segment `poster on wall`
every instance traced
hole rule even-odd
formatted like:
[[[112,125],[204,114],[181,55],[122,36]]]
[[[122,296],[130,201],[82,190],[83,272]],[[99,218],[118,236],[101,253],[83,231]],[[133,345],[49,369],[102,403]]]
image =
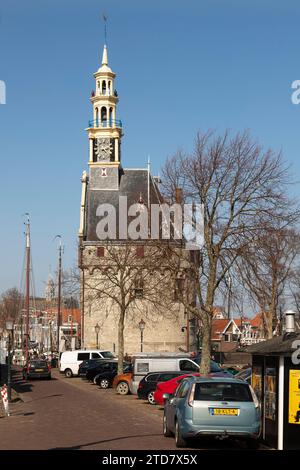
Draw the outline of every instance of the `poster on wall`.
[[[261,404],[262,396],[262,367],[260,366],[253,366],[252,373],[252,386],[259,401]]]
[[[266,369],[265,378],[265,416],[266,418],[271,420],[276,421],[276,369],[274,368],[268,368]]]
[[[300,425],[300,370],[290,370],[289,373],[289,424],[296,424]]]

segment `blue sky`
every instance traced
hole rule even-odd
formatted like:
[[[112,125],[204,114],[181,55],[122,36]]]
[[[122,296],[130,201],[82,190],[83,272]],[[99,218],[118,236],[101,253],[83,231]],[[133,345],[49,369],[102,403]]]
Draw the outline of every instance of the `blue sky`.
[[[294,178],[300,181],[299,136],[300,107],[291,103],[291,83],[300,77],[298,48],[300,4],[296,1],[275,2],[270,0],[155,0],[149,1],[125,0],[0,0],[0,79],[6,82],[8,103],[0,106],[0,147],[1,169],[0,201],[1,221],[0,272],[0,292],[20,283],[24,251],[23,214],[29,211],[31,215],[34,274],[37,294],[42,294],[50,267],[56,268],[57,244],[52,241],[56,234],[61,234],[65,245],[64,262],[65,269],[75,264],[82,171],[87,168],[88,144],[85,128],[92,115],[89,97],[94,85],[93,73],[100,66],[103,44],[102,11],[108,15],[108,48],[110,65],[117,74],[117,87],[120,99],[118,114],[125,127],[122,149],[123,167],[142,167],[146,165],[147,155],[151,156],[153,173],[157,173],[167,156],[172,155],[179,147],[190,151],[196,131],[212,128],[221,131],[228,127],[235,131],[247,128],[263,145],[282,151],[287,162],[291,165]],[[300,191],[297,184],[293,192]]]

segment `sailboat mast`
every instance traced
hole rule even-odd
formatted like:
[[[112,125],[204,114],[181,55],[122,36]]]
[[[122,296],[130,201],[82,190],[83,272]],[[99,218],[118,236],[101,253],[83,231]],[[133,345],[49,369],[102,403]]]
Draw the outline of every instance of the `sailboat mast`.
[[[26,230],[26,284],[25,305],[26,311],[25,334],[25,358],[27,364],[29,357],[29,327],[30,305],[30,222],[29,215],[27,215]]]
[[[60,335],[61,315],[61,297],[62,277],[62,249],[61,236],[59,235],[56,237],[60,239],[59,245],[59,249],[58,270],[58,295],[57,316],[57,350],[59,354],[60,344]]]

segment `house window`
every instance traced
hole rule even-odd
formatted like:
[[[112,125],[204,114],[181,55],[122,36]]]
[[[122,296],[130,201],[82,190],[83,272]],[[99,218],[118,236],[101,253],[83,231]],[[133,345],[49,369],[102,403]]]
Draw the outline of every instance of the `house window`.
[[[225,334],[224,337],[224,341],[226,342],[230,342],[231,340],[231,335],[229,334]]]
[[[232,337],[232,341],[237,342],[238,340],[238,336],[240,335],[236,334],[233,334]]]

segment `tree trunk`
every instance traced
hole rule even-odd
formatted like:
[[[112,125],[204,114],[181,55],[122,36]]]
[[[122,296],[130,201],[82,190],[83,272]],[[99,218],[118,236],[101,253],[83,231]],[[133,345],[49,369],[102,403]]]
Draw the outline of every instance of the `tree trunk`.
[[[200,373],[206,375],[210,373],[211,347],[211,330],[213,310],[214,301],[215,293],[216,275],[217,269],[217,259],[214,255],[210,255],[210,273],[207,288],[205,307],[202,311],[203,324],[202,345],[201,356]]]
[[[124,329],[125,311],[122,309],[120,309],[120,316],[118,326],[118,374],[122,374],[123,372],[124,352]]]
[[[200,370],[200,374],[206,375],[210,373],[211,339],[211,315],[205,311],[203,311],[202,316],[202,344],[201,357]]]

